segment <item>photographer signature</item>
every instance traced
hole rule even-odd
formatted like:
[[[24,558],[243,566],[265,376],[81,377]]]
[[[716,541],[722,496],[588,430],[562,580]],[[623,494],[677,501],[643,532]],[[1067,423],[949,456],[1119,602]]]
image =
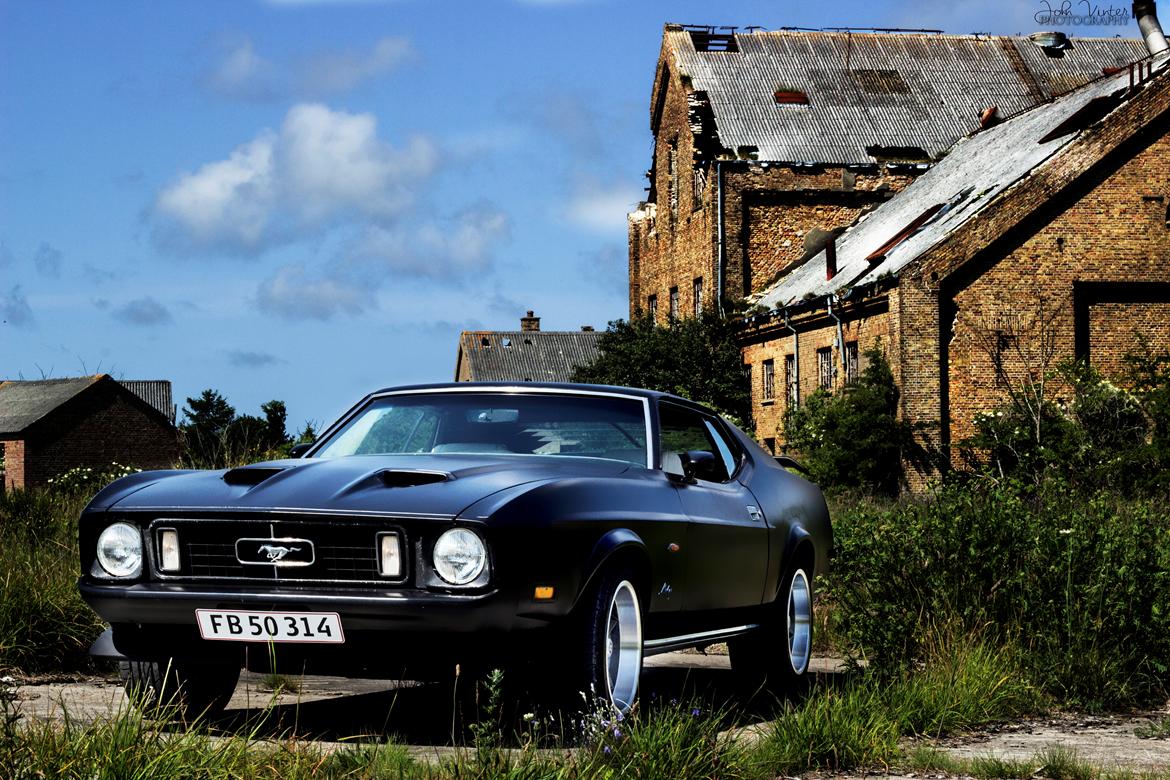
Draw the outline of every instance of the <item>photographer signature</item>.
[[[1095,24],[1108,25],[1125,24],[1128,20],[1129,13],[1124,9],[1111,6],[1104,8],[1085,0],[1079,0],[1076,4],[1071,0],[1063,0],[1054,5],[1050,0],[1042,0],[1043,9],[1037,12],[1034,17],[1037,23],[1044,24],[1060,23],[1064,21],[1073,21],[1083,24]],[[1074,13],[1074,8],[1082,9],[1082,13]]]

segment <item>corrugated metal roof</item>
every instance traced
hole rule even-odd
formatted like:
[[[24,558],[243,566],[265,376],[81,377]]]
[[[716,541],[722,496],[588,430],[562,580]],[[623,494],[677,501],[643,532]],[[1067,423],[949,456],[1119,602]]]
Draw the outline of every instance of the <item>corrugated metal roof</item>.
[[[696,51],[689,31],[668,30],[665,34],[681,72],[691,80],[691,90],[707,92],[721,145],[735,153],[740,147],[757,147],[760,161],[848,164],[873,164],[866,146],[921,147],[933,158],[979,127],[979,117],[989,106],[998,106],[1002,115],[1012,115],[1101,76],[1102,68],[1125,65],[1147,55],[1143,42],[1135,39],[1072,39],[1072,48],[1052,58],[1026,37],[809,32],[761,32],[737,35],[738,52]],[[809,105],[778,105],[772,94],[779,88],[803,91],[809,96]]]
[[[860,220],[837,240],[837,274],[831,282],[825,279],[825,255],[823,251],[769,288],[754,301],[773,310],[873,282],[884,275],[895,274],[954,232],[1075,139],[1082,128],[1070,128],[1068,134],[1045,140],[1059,127],[1095,100],[1122,101],[1128,87],[1128,72],[1099,81],[960,141],[944,159],[904,190]],[[941,209],[918,230],[888,251],[882,260],[872,263],[867,259],[930,209],[942,205]],[[1167,60],[1163,57],[1148,88],[1170,88]]]
[[[122,385],[163,414],[174,425],[176,412],[172,397],[172,383],[167,380],[117,380]]]
[[[469,367],[471,381],[513,381],[570,382],[574,367],[591,364],[599,354],[597,344],[601,333],[592,331],[556,332],[548,331],[466,331],[461,334],[459,351]]]
[[[102,379],[105,374],[78,378],[20,381],[7,381],[0,383],[0,434],[18,434],[93,384]]]

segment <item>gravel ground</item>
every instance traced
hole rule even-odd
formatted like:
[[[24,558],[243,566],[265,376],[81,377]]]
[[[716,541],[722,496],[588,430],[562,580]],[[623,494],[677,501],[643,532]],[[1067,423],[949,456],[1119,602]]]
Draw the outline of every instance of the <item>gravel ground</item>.
[[[293,729],[329,745],[344,741],[393,739],[413,746],[410,751],[419,758],[433,758],[450,753],[451,721],[450,702],[437,700],[435,687],[409,683],[316,676],[303,678],[297,692],[276,696],[263,688],[261,676],[245,672],[228,709],[216,725],[228,730],[254,727],[256,713],[272,704],[276,705],[265,727],[274,735]],[[1096,717],[1072,714],[1008,724],[962,737],[927,743],[957,758],[969,759],[984,756],[1026,760],[1055,745],[1074,751],[1081,759],[1106,769],[1121,768],[1141,772],[1170,773],[1170,739],[1142,739],[1135,732],[1170,714],[1168,709],[1123,716]],[[106,718],[130,706],[115,676],[60,676],[16,680],[16,701],[21,714],[30,719],[63,719],[66,714],[77,723]],[[682,698],[696,692],[718,698],[722,690],[731,701],[730,667],[725,654],[669,653],[647,659],[642,695]],[[823,681],[841,673],[841,662],[827,658],[814,658],[812,669]],[[738,731],[749,738],[767,726],[761,721]],[[921,780],[940,776],[929,774],[904,776]]]

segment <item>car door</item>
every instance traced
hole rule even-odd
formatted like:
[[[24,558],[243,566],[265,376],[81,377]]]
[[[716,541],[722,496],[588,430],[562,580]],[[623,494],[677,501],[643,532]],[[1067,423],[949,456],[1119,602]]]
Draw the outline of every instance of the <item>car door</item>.
[[[674,484],[689,522],[687,536],[687,571],[684,609],[691,611],[753,606],[761,603],[768,562],[768,531],[750,492],[734,478],[741,455],[715,418],[679,404],[663,401],[659,403],[660,443],[664,471],[675,474]],[[716,460],[710,471],[689,481],[680,479],[682,454],[696,451],[711,453]]]

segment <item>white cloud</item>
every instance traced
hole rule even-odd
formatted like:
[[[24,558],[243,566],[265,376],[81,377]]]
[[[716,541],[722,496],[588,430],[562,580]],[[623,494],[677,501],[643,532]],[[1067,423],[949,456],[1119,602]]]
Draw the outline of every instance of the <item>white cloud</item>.
[[[300,66],[298,85],[299,90],[310,95],[328,95],[349,91],[364,81],[392,72],[415,55],[415,50],[408,39],[400,37],[382,37],[370,51],[344,51],[324,52],[309,56]]]
[[[370,80],[392,73],[416,55],[415,49],[408,38],[396,36],[384,36],[367,49],[324,50],[286,58],[283,63],[276,63],[262,55],[248,36],[232,34],[222,37],[217,44],[217,50],[203,80],[205,87],[216,94],[237,99],[258,100],[293,97],[316,98],[347,92]]]
[[[274,276],[262,282],[258,290],[257,299],[261,309],[291,320],[310,319],[327,320],[338,314],[344,313],[353,315],[363,312],[374,304],[369,287],[354,282],[322,276],[313,278],[308,275],[303,264],[295,263],[280,267]]]
[[[621,186],[610,188],[600,188],[593,186],[585,186],[570,198],[567,208],[566,216],[571,222],[584,229],[600,233],[626,233],[626,216],[635,206],[643,195],[642,191],[626,186]]]
[[[30,327],[34,321],[33,313],[27,299],[20,285],[16,285],[10,289],[8,293],[0,298],[0,324],[6,324],[18,327]]]
[[[316,229],[330,221],[360,218],[385,219],[395,216],[411,203],[420,184],[433,173],[439,158],[433,143],[422,137],[411,138],[402,149],[396,149],[377,137],[377,122],[373,114],[352,114],[317,104],[298,104],[289,110],[279,132],[263,131],[257,138],[238,147],[227,159],[210,163],[191,173],[184,174],[158,195],[155,205],[155,239],[161,244],[182,251],[214,249],[256,254],[274,243],[286,241]]]
[[[360,274],[372,272],[380,278],[387,271],[419,277],[458,278],[463,274],[486,270],[491,261],[493,248],[510,237],[510,220],[504,212],[487,205],[481,205],[463,211],[449,219],[393,228],[371,226],[353,246],[347,266]]]
[[[257,53],[251,39],[245,36],[235,36],[221,41],[219,56],[207,74],[205,80],[208,87],[215,92],[231,97],[252,98],[272,97],[278,90],[278,73],[274,65]]]

